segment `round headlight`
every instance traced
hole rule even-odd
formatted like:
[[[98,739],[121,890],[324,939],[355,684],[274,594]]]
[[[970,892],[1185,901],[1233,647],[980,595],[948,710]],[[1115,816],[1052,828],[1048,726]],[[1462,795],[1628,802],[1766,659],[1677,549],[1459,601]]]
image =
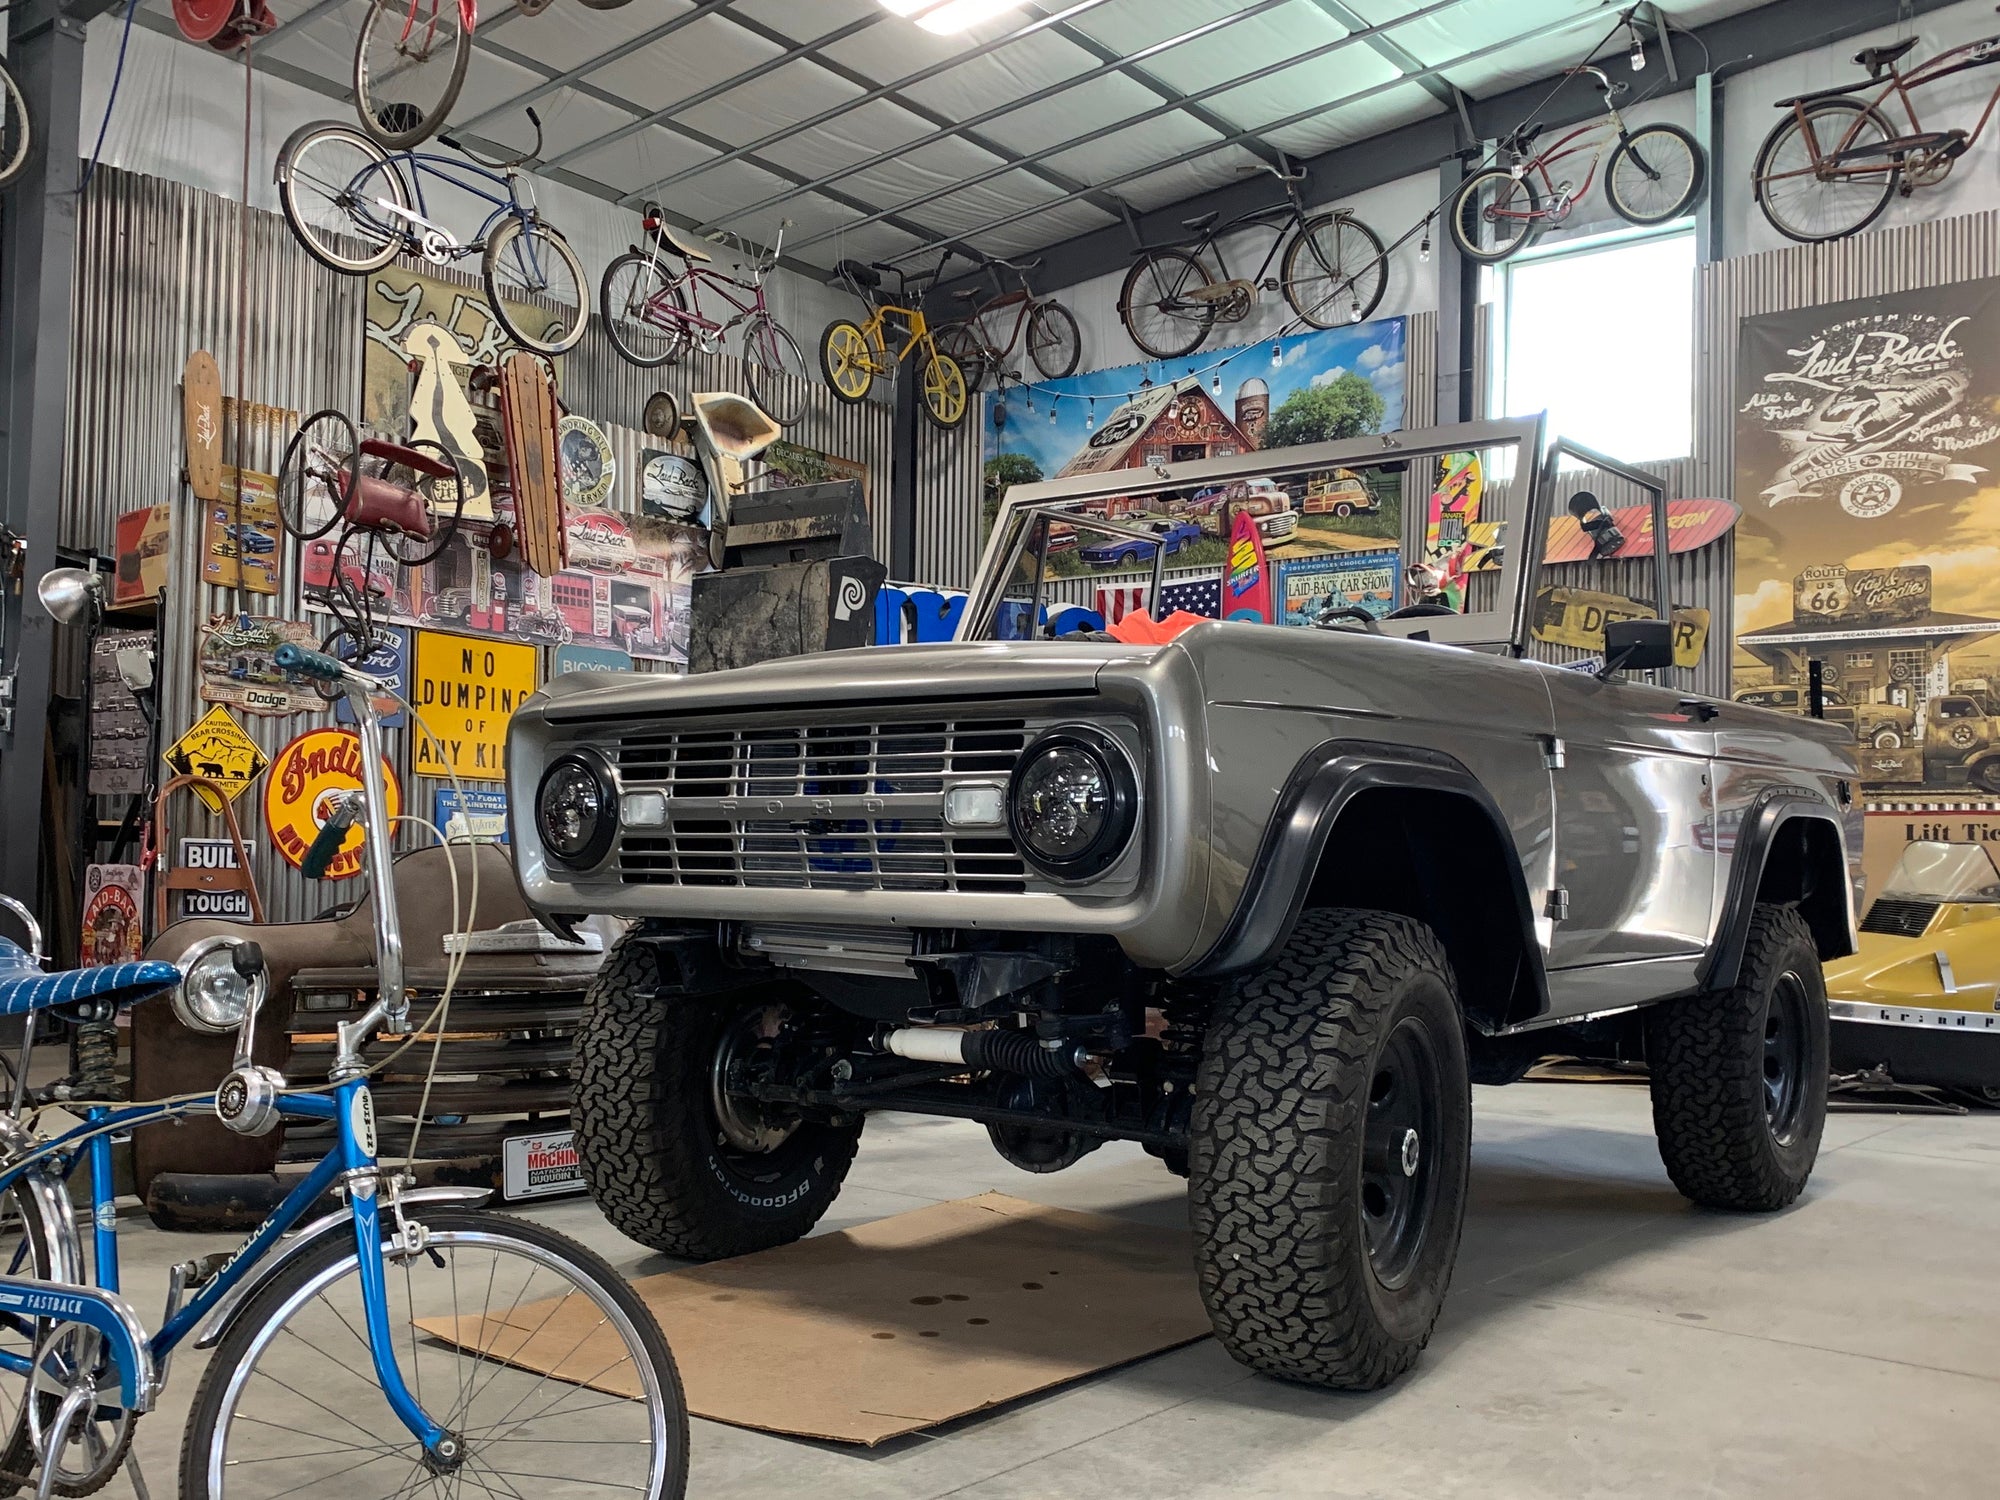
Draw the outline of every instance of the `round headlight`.
[[[1025,856],[1045,872],[1065,879],[1089,878],[1109,866],[1129,842],[1136,816],[1136,792],[1125,754],[1111,737],[1085,725],[1049,732],[1028,747],[1014,773],[1008,806],[1011,831]]]
[[[544,846],[561,863],[574,867],[585,867],[597,864],[606,854],[616,830],[615,805],[608,777],[597,765],[578,755],[567,755],[556,760],[543,775],[536,797],[536,823]]]
[[[176,965],[182,970],[182,982],[173,994],[173,1009],[182,1023],[197,1031],[215,1035],[236,1031],[253,1004],[256,986],[262,982],[261,973],[253,977],[240,972],[236,964],[237,942],[229,938],[204,938],[182,954]]]

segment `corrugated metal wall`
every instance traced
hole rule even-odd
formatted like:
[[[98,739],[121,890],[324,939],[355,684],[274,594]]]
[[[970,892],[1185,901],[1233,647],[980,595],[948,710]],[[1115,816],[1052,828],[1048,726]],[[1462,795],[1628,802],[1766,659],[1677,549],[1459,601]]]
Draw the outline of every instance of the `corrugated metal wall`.
[[[61,542],[67,547],[111,553],[118,513],[162,501],[176,506],[167,607],[159,621],[162,734],[170,743],[203,711],[194,664],[198,629],[204,619],[240,609],[326,623],[302,609],[292,547],[283,547],[284,573],[276,598],[237,594],[200,582],[202,527],[182,485],[181,372],[189,353],[205,347],[219,360],[225,392],[236,391],[239,346],[249,404],[241,461],[250,469],[274,473],[300,413],[326,407],[359,410],[366,282],[327,271],[305,253],[280,218],[198,189],[100,167],[81,207],[74,302],[75,336]],[[740,362],[724,355],[698,355],[679,365],[645,371],[622,362],[594,322],[564,365],[564,401],[607,428],[622,475],[614,504],[636,507],[641,411],[651,392],[740,389]],[[882,401],[846,406],[813,377],[806,416],[786,434],[791,441],[868,464],[878,555],[886,556],[891,411]],[[260,784],[237,803],[267,911],[274,920],[296,919],[358,894],[358,888],[306,882],[274,853],[264,836]],[[268,754],[331,716],[237,716]],[[388,737],[408,810],[429,817],[437,781],[410,776],[409,732]],[[222,824],[182,797],[170,833],[220,834]],[[247,240],[248,314],[240,346],[236,314],[243,239]],[[409,268],[476,288],[476,279],[412,261]],[[232,461],[231,434],[226,433],[222,457]]]

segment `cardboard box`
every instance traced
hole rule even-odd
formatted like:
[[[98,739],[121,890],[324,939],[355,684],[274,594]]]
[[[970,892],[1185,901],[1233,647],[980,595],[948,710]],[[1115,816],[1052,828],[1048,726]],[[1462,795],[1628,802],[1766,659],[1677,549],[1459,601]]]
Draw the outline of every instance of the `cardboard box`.
[[[111,604],[115,609],[149,605],[167,584],[171,530],[171,507],[164,503],[122,513],[115,524],[117,564],[112,583]]]

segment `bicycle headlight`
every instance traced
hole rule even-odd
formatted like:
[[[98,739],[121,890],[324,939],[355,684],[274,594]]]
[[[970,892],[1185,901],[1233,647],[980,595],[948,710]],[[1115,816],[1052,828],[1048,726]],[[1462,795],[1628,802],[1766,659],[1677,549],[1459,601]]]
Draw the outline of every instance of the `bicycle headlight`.
[[[261,998],[265,979],[261,950],[257,944],[234,938],[217,936],[202,939],[183,952],[176,962],[183,979],[173,993],[172,1004],[178,1018],[191,1029],[210,1034],[225,1034],[235,1031]]]
[[[1112,737],[1089,726],[1069,726],[1046,733],[1028,747],[1014,773],[1008,804],[1009,827],[1024,856],[1045,873],[1067,880],[1086,879],[1105,870],[1128,845],[1136,822],[1137,788],[1127,755]]]
[[[600,862],[608,851],[617,828],[616,805],[608,772],[593,759],[575,753],[561,756],[547,768],[537,790],[535,808],[537,830],[546,849],[560,863],[573,868],[587,868]]]

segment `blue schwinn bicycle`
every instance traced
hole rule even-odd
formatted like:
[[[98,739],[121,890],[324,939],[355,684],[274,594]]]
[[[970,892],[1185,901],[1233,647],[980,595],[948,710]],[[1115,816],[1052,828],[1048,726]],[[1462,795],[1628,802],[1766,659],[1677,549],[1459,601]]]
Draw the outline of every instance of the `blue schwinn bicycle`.
[[[181,1345],[215,1349],[194,1397],[180,1457],[183,1500],[481,1494],[513,1500],[633,1494],[644,1500],[678,1500],[686,1486],[688,1423],[678,1375],[658,1323],[628,1283],[597,1255],[545,1226],[481,1210],[482,1190],[415,1187],[379,1162],[369,1076],[390,1059],[362,1055],[379,1030],[413,1039],[393,890],[375,681],[322,654],[285,645],[279,665],[343,687],[360,723],[365,785],[329,815],[305,865],[323,870],[360,820],[366,826],[379,990],[372,1008],[340,1029],[329,1084],[303,1090],[252,1058],[252,1040],[268,981],[259,945],[227,935],[200,938],[174,964],[156,960],[45,974],[39,929],[24,906],[0,896],[27,929],[28,949],[0,938],[0,1013],[28,1018],[49,1009],[77,1022],[77,1073],[54,1089],[31,1089],[32,1023],[14,1074],[12,1108],[0,1115],[0,1491],[88,1496],[125,1467],[143,1500],[147,1492],[130,1455],[133,1425],[153,1404]],[[110,1139],[139,1125],[211,1110],[233,1131],[262,1135],[286,1118],[333,1123],[337,1143],[238,1250],[173,1268],[160,1328],[149,1336],[121,1290]],[[114,1016],[120,1008],[169,991],[181,1021],[208,1034],[236,1033],[234,1066],[215,1093],[132,1104],[116,1101]],[[87,1166],[92,1248],[87,1260],[68,1179]],[[45,1136],[35,1121],[52,1104],[82,1118],[73,1128]],[[344,1200],[332,1212],[313,1213],[332,1193]]]
[[[407,252],[443,266],[479,254],[484,286],[491,311],[515,344],[547,355],[561,354],[577,344],[588,317],[589,292],[582,263],[564,237],[520,193],[521,164],[541,151],[542,131],[538,114],[530,109],[536,144],[518,159],[484,162],[448,135],[442,140],[460,154],[407,150],[391,153],[358,129],[332,122],[308,124],[293,133],[277,156],[276,180],[281,206],[290,229],[315,259],[339,273],[363,276]],[[485,212],[475,238],[464,242],[434,217],[425,182],[429,182],[459,209]]]

